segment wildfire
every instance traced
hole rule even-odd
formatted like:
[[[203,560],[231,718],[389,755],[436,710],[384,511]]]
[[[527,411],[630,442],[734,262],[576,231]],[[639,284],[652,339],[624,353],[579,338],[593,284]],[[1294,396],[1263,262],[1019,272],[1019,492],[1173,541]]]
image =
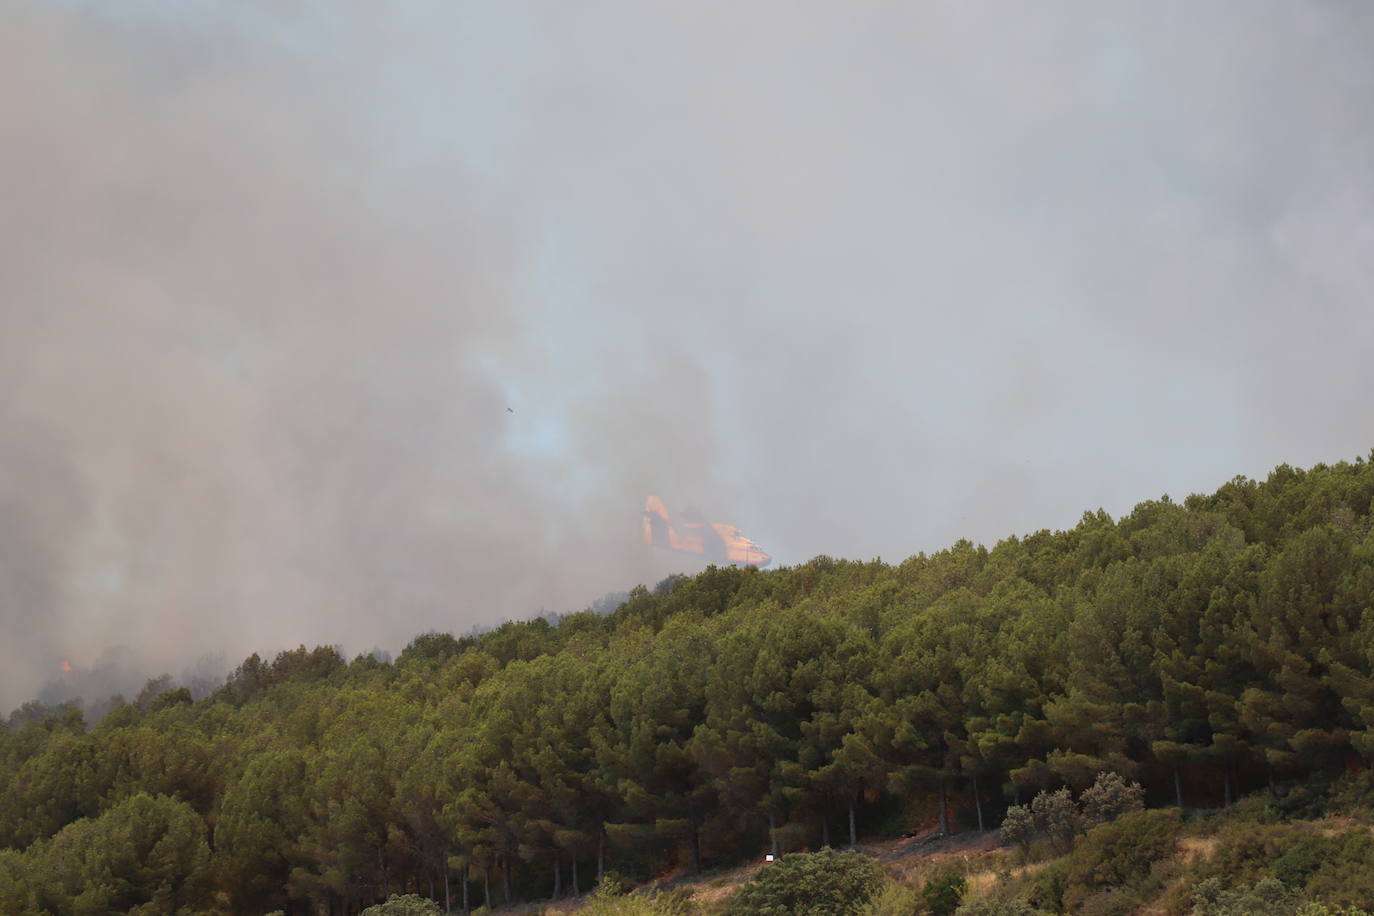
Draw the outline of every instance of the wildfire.
[[[69,661],[64,659],[61,663],[61,670],[64,672],[72,672],[72,667]]]

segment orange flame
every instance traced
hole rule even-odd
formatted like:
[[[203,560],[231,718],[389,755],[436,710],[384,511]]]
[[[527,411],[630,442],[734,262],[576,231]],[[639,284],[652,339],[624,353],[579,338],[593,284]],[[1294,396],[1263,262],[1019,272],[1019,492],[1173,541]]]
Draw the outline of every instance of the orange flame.
[[[72,667],[69,662],[70,661],[64,659],[61,663],[61,670],[64,672],[72,672]]]

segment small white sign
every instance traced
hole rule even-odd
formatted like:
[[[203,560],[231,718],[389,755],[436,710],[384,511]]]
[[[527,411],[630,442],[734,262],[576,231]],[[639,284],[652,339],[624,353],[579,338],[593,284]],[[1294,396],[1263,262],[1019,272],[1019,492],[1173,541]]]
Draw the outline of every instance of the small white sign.
[[[765,858],[765,862],[773,862],[775,857],[771,854],[766,854]]]

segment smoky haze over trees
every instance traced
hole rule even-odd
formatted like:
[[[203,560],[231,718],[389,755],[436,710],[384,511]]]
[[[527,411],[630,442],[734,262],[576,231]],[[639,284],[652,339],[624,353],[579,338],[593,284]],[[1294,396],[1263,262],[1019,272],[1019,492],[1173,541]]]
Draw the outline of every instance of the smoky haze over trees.
[[[775,571],[718,567],[634,592],[612,613],[510,622],[479,636],[419,635],[390,664],[366,654],[348,661],[329,645],[247,657],[209,698],[158,681],[90,727],[75,708],[29,705],[0,724],[0,910],[40,911],[351,912],[394,893],[415,893],[462,908],[585,893],[608,869],[635,880],[740,863],[764,853],[854,844],[860,836],[1002,827],[1006,841],[1030,846],[1043,833],[1058,855],[1098,842],[1103,865],[1081,857],[1055,893],[1075,913],[1074,897],[1141,879],[1175,842],[1180,812],[1137,808],[1228,808],[1240,795],[1265,790],[1275,816],[1343,798],[1366,814],[1374,796],[1374,614],[1374,462],[1360,460],[1302,470],[1280,465],[1263,482],[1237,477],[1210,494],[1144,502],[1120,519],[1088,511],[1072,529],[1005,538],[989,549],[965,541],[894,564],[821,558]],[[1308,891],[1337,903],[1367,902],[1374,843],[1363,826],[1346,854],[1308,852],[1307,876],[1321,859],[1344,860],[1348,880]],[[1259,880],[1223,854],[1216,855],[1228,882]],[[832,875],[844,860],[828,855],[797,868]],[[1284,880],[1299,888],[1307,880],[1300,866]]]
[[[67,658],[84,670],[121,645],[151,674],[218,650],[232,657],[302,642],[398,648],[410,635],[583,606],[595,596],[681,570],[682,558],[646,551],[636,538],[639,505],[649,491],[735,523],[787,564],[818,554],[896,559],[954,542],[1071,523],[1082,505],[1123,512],[1143,493],[1191,492],[1232,474],[1364,452],[1374,343],[1374,197],[1373,14],[1364,3],[1271,1],[1207,4],[1070,0],[995,10],[953,3],[814,7],[458,6],[120,4],[17,0],[0,14],[0,708],[33,696]]]

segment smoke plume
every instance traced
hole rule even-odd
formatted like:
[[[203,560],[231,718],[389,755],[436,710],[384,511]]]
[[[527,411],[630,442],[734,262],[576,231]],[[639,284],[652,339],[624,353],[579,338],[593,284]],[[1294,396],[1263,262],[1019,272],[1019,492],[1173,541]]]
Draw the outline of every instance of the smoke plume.
[[[121,645],[148,675],[305,642],[398,648],[414,635],[583,606],[604,593],[692,568],[682,556],[645,551],[636,534],[646,492],[737,525],[785,564],[820,554],[893,560],[950,543],[1073,524],[1082,510],[1213,488],[1234,474],[1367,455],[1374,436],[1367,406],[1374,374],[1374,11],[1355,1],[1064,0],[1023,6],[956,3],[422,4],[100,3],[14,0],[0,11],[0,708],[15,707],[72,664],[79,674]]]

